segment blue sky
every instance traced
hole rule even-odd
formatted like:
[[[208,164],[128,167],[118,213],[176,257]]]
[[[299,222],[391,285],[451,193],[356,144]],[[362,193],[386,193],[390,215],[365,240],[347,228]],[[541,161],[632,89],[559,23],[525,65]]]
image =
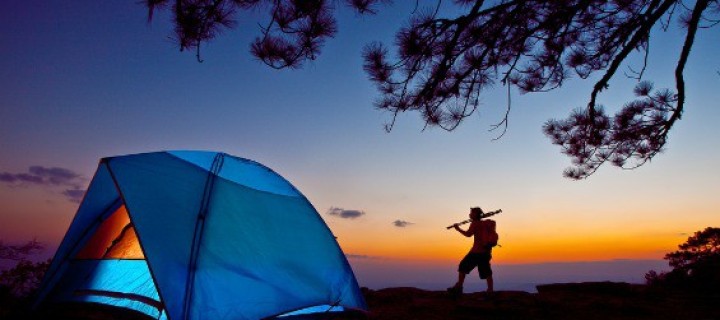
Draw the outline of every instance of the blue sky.
[[[687,111],[671,133],[667,152],[636,171],[623,171],[606,165],[588,180],[576,182],[562,178],[562,171],[570,162],[542,135],[541,125],[550,118],[560,118],[587,103],[593,80],[573,81],[554,92],[513,96],[508,133],[498,141],[488,129],[505,114],[505,89],[499,86],[482,96],[480,110],[452,133],[432,129],[424,131],[419,114],[401,114],[393,132],[385,133],[382,126],[391,116],[371,107],[377,93],[362,71],[361,49],[372,40],[392,43],[394,33],[406,20],[415,2],[398,1],[375,16],[360,16],[345,7],[338,10],[339,35],[328,41],[317,60],[306,63],[302,69],[276,71],[265,66],[247,52],[264,16],[258,12],[239,17],[238,28],[224,34],[202,49],[203,63],[197,63],[193,53],[180,51],[170,39],[171,27],[167,13],[157,15],[152,23],[146,23],[147,9],[131,1],[48,1],[41,3],[13,1],[0,14],[0,172],[23,173],[31,166],[58,167],[74,171],[88,183],[100,157],[159,150],[186,149],[216,150],[259,161],[289,179],[311,200],[338,238],[347,254],[405,259],[451,259],[468,249],[466,240],[444,230],[444,225],[464,219],[470,206],[505,210],[497,218],[506,249],[495,256],[500,263],[531,263],[580,260],[657,259],[686,239],[687,234],[718,222],[720,157],[717,151],[720,91],[718,29],[701,30],[686,71]],[[51,248],[61,239],[78,204],[65,200],[56,186],[0,185],[0,237],[8,242],[37,237]],[[650,66],[646,76],[660,87],[674,87],[672,74],[683,31],[673,27],[668,33],[653,33]],[[631,99],[634,82],[618,74],[598,100],[612,110]],[[354,220],[325,213],[332,207],[366,212]],[[623,242],[646,238],[647,242],[622,252]],[[532,256],[524,248],[533,243],[548,256]],[[403,228],[393,226],[396,219],[413,223]],[[424,249],[416,245],[424,240],[433,243]],[[638,69],[640,56],[628,62]]]

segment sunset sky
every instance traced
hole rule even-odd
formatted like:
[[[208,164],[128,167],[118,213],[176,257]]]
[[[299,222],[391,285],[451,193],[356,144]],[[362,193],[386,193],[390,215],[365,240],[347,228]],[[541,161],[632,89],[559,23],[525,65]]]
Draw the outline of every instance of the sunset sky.
[[[47,1],[43,2],[11,1],[0,12],[0,238],[5,244],[36,238],[47,245],[50,256],[66,231],[78,204],[77,199],[89,182],[101,157],[161,150],[214,150],[258,161],[290,180],[316,207],[353,263],[382,265],[383,261],[417,261],[429,264],[460,260],[472,241],[445,227],[466,218],[471,205],[504,212],[496,217],[502,247],[494,251],[495,264],[514,264],[632,260],[659,260],[694,232],[718,224],[720,203],[720,129],[719,28],[700,30],[685,72],[687,87],[686,112],[671,132],[667,150],[645,166],[631,172],[606,165],[585,181],[563,179],[561,171],[571,163],[540,131],[547,119],[566,117],[572,109],[587,105],[593,80],[573,79],[560,89],[547,93],[520,95],[513,89],[508,131],[499,141],[492,141],[500,132],[487,132],[506,113],[506,89],[499,85],[483,94],[479,111],[453,132],[424,128],[419,114],[401,114],[391,134],[382,129],[392,115],[375,110],[371,104],[378,95],[362,70],[361,48],[373,40],[392,44],[394,34],[412,12],[415,1],[397,1],[374,16],[360,16],[344,6],[338,9],[339,33],[327,43],[318,59],[297,70],[271,70],[248,53],[250,42],[258,35],[258,22],[267,21],[262,12],[238,16],[238,26],[203,48],[203,63],[196,62],[194,53],[181,52],[170,38],[172,27],[166,11],[147,24],[147,9],[133,1]],[[653,32],[647,78],[659,88],[674,88],[673,73],[684,31],[675,24],[668,32]],[[633,81],[618,73],[598,99],[611,112],[632,99]],[[629,65],[639,68],[642,56],[634,56]]]

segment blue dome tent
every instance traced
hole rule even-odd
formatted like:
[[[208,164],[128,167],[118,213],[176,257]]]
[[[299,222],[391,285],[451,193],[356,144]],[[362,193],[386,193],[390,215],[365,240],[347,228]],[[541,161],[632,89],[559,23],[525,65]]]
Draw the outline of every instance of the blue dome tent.
[[[214,152],[174,151],[128,155],[102,159],[85,196],[62,242],[44,279],[38,299],[40,303],[65,302],[89,302],[135,310],[157,319],[255,319],[301,315],[308,316],[315,312],[367,309],[350,266],[328,227],[307,199],[286,180],[268,168],[254,161]]]

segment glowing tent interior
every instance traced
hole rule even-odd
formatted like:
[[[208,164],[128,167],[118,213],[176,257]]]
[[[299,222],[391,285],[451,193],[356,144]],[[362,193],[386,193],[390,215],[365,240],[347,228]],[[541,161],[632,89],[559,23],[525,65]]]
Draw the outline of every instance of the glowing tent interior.
[[[121,156],[102,159],[85,196],[63,240],[43,281],[38,300],[40,305],[62,302],[88,302],[135,310],[157,319],[253,319],[295,316],[307,317],[319,312],[346,310],[365,310],[366,306],[351,268],[330,230],[308,200],[286,180],[268,168],[254,161],[214,152],[172,151]]]

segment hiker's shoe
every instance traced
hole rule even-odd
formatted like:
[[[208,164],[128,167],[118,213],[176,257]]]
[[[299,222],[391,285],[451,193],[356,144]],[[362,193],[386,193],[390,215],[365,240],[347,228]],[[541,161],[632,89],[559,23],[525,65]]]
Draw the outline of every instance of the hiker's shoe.
[[[448,292],[454,292],[463,293],[463,287],[461,286],[453,286],[453,287],[446,288]]]
[[[458,298],[462,295],[463,291],[463,287],[461,286],[455,286],[448,288],[447,291],[452,299],[454,300]]]

